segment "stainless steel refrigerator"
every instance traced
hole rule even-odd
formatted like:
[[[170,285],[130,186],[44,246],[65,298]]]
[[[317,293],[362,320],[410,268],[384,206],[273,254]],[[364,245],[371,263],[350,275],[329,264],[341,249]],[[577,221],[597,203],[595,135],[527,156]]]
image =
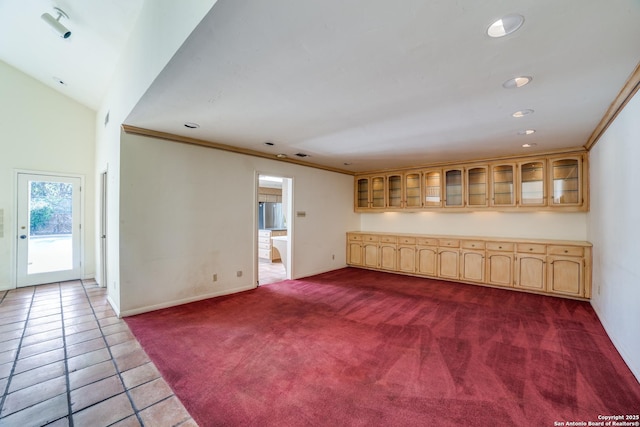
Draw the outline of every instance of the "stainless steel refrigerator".
[[[282,210],[282,203],[268,202],[260,202],[258,216],[259,214],[259,229],[282,229],[286,228],[284,222],[284,218]]]

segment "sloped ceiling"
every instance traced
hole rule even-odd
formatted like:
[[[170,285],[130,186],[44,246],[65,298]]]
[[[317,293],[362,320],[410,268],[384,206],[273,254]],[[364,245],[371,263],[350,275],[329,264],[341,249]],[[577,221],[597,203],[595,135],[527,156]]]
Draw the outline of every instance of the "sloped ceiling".
[[[381,1],[219,0],[163,70],[126,120],[126,125],[273,154],[281,153],[295,159],[300,152],[308,162],[354,172],[508,155],[518,155],[583,146],[640,60],[640,0],[585,1],[581,0],[425,0]],[[108,30],[116,31],[121,45],[143,0],[107,2],[68,0],[57,6],[67,8],[76,32],[66,45],[83,50],[72,54],[55,50],[47,34],[28,35],[41,44],[34,49],[18,36],[0,48],[0,58],[96,109],[110,72],[109,65],[86,55],[91,51],[108,52],[118,46],[101,47]],[[39,16],[52,5],[43,0],[27,2],[0,2],[1,18],[7,22],[6,11],[28,15],[37,31],[48,31]],[[494,40],[485,31],[494,20],[510,13],[520,14],[526,18],[519,32]],[[530,84],[518,89],[503,89],[505,80],[522,75],[534,77]],[[521,118],[511,117],[515,110],[532,109],[534,113]],[[51,76],[63,77],[70,82],[61,88]],[[525,129],[535,129],[534,135],[518,135]],[[199,124],[195,130],[183,126],[187,122]]]

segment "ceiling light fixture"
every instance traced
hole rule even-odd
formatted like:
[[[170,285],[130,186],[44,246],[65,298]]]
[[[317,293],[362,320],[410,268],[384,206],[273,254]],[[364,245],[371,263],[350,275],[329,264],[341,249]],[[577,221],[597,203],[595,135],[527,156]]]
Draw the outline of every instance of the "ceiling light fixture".
[[[66,39],[70,37],[72,33],[69,29],[60,22],[60,19],[63,17],[69,20],[69,16],[61,9],[57,7],[54,7],[55,13],[58,15],[56,19],[48,13],[41,14],[41,18],[55,30],[62,38]]]
[[[188,122],[183,124],[185,125],[184,126],[190,129],[196,129],[200,127],[200,125],[196,123]]]
[[[262,144],[269,146],[274,146],[275,144],[275,143],[268,141],[266,142],[265,142]]]
[[[517,118],[521,118],[527,115],[534,113],[534,110],[530,109],[523,109],[525,110],[520,110],[513,113],[512,116],[512,117]]]
[[[508,80],[503,83],[503,87],[507,89],[519,88],[526,85],[532,81],[532,77],[528,76],[519,76]]]
[[[536,131],[533,129],[528,129],[524,130],[518,131],[518,135],[530,135],[535,133]]]
[[[497,38],[506,36],[516,31],[521,27],[524,22],[524,16],[517,14],[508,14],[494,22],[488,27],[487,32],[488,35],[493,38]]]
[[[521,145],[523,146],[521,147],[525,148],[529,148],[533,147],[537,145],[536,143],[526,143]]]
[[[311,156],[305,153],[299,152],[300,153],[296,153],[295,155],[302,158],[309,157]]]
[[[279,158],[285,158],[289,157],[285,154],[281,153],[280,154],[276,154],[276,157]]]

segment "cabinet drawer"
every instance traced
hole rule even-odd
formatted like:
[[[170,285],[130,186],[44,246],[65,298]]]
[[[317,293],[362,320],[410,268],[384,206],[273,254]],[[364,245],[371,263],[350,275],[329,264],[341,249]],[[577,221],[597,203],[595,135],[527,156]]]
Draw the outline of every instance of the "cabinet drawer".
[[[526,253],[545,254],[546,252],[546,246],[542,244],[517,244],[517,252],[522,253]]]
[[[412,237],[399,237],[398,239],[398,243],[403,244],[408,244],[412,245],[416,244],[416,238]]]
[[[279,230],[277,231],[272,231],[271,234],[272,237],[281,236],[285,236],[287,235],[287,231],[285,230]]]
[[[378,242],[379,240],[379,236],[373,235],[362,235],[363,239],[362,240],[366,242]]]
[[[417,238],[416,240],[418,245],[429,246],[437,246],[438,244],[438,240],[434,238]]]
[[[467,249],[471,249],[480,250],[485,249],[485,242],[483,241],[462,241],[461,246],[462,244],[462,248]]]
[[[397,237],[395,236],[380,236],[380,237],[379,241],[382,243],[396,243],[397,241]]]
[[[270,244],[271,240],[269,237],[260,237],[258,240],[259,244]]]
[[[584,255],[583,247],[565,246],[548,246],[548,255],[557,255],[576,256],[580,257]]]
[[[486,244],[486,248],[487,250],[498,251],[505,251],[512,252],[514,249],[514,245],[513,243],[501,242],[487,242]]]
[[[460,241],[455,239],[440,239],[439,242],[439,246],[444,247],[459,247],[460,245]]]
[[[259,258],[263,258],[270,259],[271,257],[271,251],[269,250],[263,249],[259,249],[258,253],[259,257]]]
[[[259,243],[258,247],[259,249],[263,249],[270,250],[272,246],[271,245],[270,243]]]
[[[259,230],[259,237],[270,237],[271,235],[271,231],[265,230]]]
[[[359,234],[349,234],[348,237],[349,241],[361,241],[363,240],[363,236]]]

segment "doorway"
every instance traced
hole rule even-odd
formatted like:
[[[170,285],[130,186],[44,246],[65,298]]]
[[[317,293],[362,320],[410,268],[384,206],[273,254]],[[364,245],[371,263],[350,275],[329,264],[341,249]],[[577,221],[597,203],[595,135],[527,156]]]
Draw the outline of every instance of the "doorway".
[[[290,219],[292,208],[291,198],[292,178],[262,174],[258,174],[257,197],[257,285],[264,285],[277,282],[291,278],[291,231]]]
[[[16,280],[17,287],[21,287],[62,281],[80,279],[82,275],[81,268],[81,178],[77,177],[39,174],[35,173],[17,173],[17,251]]]

